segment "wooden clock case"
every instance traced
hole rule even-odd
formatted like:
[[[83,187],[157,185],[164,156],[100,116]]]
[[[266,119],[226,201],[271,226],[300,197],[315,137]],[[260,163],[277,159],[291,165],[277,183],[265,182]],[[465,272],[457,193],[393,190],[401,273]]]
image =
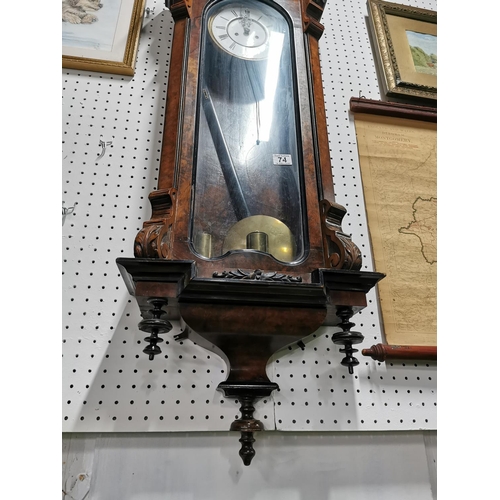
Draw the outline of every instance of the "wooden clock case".
[[[319,57],[318,42],[323,30],[320,20],[325,3],[308,0],[281,0],[274,3],[290,17],[293,34],[302,151],[308,252],[298,263],[286,264],[263,252],[243,251],[230,253],[214,259],[203,258],[194,251],[190,235],[190,223],[193,189],[193,169],[202,22],[207,0],[172,0],[168,5],[175,22],[167,97],[164,133],[157,189],[149,195],[153,213],[137,236],[134,245],[134,258],[118,258],[117,263],[130,294],[136,297],[143,319],[138,327],[149,334],[145,351],[152,361],[160,352],[161,335],[171,330],[170,320],[180,320],[183,332],[176,338],[188,338],[222,357],[228,366],[228,377],[217,387],[228,397],[238,399],[241,404],[241,415],[230,428],[241,433],[241,457],[247,466],[255,455],[253,431],[264,430],[264,425],[253,417],[253,402],[272,393],[279,386],[266,375],[266,364],[274,352],[311,334],[321,326],[338,326],[340,331],[332,335],[333,342],[342,346],[345,357],[342,362],[352,372],[357,362],[353,346],[363,340],[362,334],[351,330],[354,325],[349,319],[366,305],[366,294],[384,276],[379,273],[361,271],[362,253],[342,230],[342,220],[347,210],[335,203]]]

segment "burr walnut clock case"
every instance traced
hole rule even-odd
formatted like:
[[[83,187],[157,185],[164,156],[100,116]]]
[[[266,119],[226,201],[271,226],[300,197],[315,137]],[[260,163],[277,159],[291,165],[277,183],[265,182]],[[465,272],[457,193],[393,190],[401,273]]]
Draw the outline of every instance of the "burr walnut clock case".
[[[175,338],[188,338],[221,356],[227,363],[228,377],[217,386],[226,396],[240,400],[241,416],[230,426],[241,433],[240,455],[247,466],[254,456],[254,431],[264,430],[263,424],[254,418],[253,402],[279,388],[266,374],[267,359],[276,351],[313,333],[322,325],[338,326],[339,331],[332,335],[333,342],[342,346],[343,362],[351,374],[356,363],[353,346],[363,340],[362,334],[352,330],[351,316],[366,306],[366,294],[384,275],[361,271],[361,252],[340,227],[346,210],[335,204],[317,43],[324,29],[319,22],[325,4],[320,0],[265,0],[173,0],[168,5],[175,20],[158,188],[149,195],[153,213],[135,239],[134,258],[118,258],[117,263],[130,293],[136,298],[143,318],[138,327],[149,334],[144,352],[159,365],[167,362],[159,358],[162,335],[173,328],[168,319],[181,321],[182,333]]]

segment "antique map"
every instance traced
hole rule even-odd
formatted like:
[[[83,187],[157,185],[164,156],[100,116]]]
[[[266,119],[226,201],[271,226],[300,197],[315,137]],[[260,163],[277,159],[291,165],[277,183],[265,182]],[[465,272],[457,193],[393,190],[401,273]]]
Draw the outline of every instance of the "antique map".
[[[374,259],[375,271],[387,274],[379,283],[378,288],[386,342],[392,345],[436,345],[437,329],[437,292],[436,287],[437,271],[437,182],[436,159],[436,124],[413,120],[355,113],[355,123],[366,208]]]

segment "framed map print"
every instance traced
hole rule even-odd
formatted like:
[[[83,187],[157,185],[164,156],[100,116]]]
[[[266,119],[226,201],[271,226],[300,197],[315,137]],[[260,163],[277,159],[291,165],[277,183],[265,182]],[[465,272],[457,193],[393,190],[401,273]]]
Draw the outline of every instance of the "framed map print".
[[[365,102],[365,112],[354,112],[354,118],[364,196],[375,270],[387,275],[377,285],[385,339],[387,344],[405,346],[437,346],[437,170],[436,109],[414,106],[410,109],[400,109],[406,104],[376,102]],[[355,108],[351,98],[351,111]],[[358,102],[357,109],[362,109]]]
[[[145,0],[62,0],[62,67],[126,75],[133,75],[138,44],[145,4]]]

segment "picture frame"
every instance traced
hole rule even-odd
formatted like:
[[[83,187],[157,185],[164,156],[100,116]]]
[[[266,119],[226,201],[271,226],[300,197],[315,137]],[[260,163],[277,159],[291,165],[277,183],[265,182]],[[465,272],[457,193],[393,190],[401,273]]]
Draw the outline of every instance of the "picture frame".
[[[435,105],[437,101],[437,12],[425,9],[378,0],[368,0],[369,24],[375,46],[374,50],[377,63],[379,67],[383,90],[386,96],[406,100],[421,101],[426,105]]]
[[[146,0],[62,0],[62,67],[67,68],[133,76],[135,71],[135,65],[139,40]]]

